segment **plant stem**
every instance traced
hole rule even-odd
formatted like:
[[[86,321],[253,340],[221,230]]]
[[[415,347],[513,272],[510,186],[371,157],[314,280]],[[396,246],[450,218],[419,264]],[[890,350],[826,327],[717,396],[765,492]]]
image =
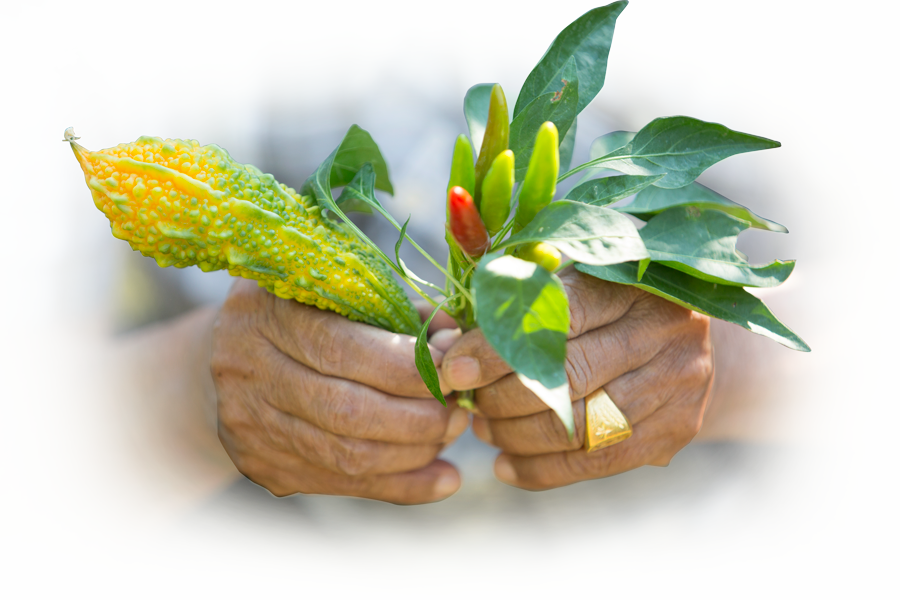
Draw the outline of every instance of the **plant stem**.
[[[563,269],[575,263],[577,261],[573,260],[569,260],[559,265],[554,271],[554,273],[557,273]]]
[[[456,285],[460,292],[471,301],[472,299],[467,289],[451,275],[449,271],[442,266],[416,243],[408,234],[404,234],[405,239],[433,265],[451,282]],[[399,224],[386,210],[379,206],[374,206],[389,222],[393,224],[398,231],[403,230]]]
[[[574,168],[559,176],[556,183],[558,183],[579,172],[595,166],[602,163],[622,159],[635,158],[632,156],[607,156],[602,157],[589,161]]]
[[[494,251],[498,245],[502,243],[504,238],[513,226],[514,224],[514,217],[506,223],[501,231],[496,235],[494,239],[496,240],[490,251]]]

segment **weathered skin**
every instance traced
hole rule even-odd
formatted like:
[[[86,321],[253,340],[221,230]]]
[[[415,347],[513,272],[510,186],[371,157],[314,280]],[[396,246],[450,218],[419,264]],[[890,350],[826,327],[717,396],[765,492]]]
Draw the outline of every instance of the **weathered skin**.
[[[109,218],[113,235],[128,242],[133,249],[155,259],[161,267],[174,266],[180,268],[196,265],[205,271],[226,269],[233,275],[258,280],[259,285],[281,298],[293,299],[395,332],[415,335],[421,325],[420,317],[392,275],[389,266],[342,224],[323,217],[314,199],[301,195],[250,165],[237,164],[225,150],[215,145],[200,146],[198,141],[141,137],[136,141],[93,153],[82,147],[67,132],[67,138],[83,170],[97,208]]]

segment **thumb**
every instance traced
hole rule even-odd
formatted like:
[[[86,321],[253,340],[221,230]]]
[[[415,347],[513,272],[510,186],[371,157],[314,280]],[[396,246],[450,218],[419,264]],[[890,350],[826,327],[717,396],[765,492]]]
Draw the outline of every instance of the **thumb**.
[[[480,329],[475,329],[461,336],[444,355],[442,365],[442,375],[445,382],[454,390],[468,390],[482,387],[491,383],[512,372],[511,368],[501,359],[486,340]]]

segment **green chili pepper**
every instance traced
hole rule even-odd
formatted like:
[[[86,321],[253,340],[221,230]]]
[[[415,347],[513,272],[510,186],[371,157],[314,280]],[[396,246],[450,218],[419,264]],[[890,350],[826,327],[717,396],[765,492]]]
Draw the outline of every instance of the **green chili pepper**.
[[[537,213],[551,202],[555,193],[556,185],[559,169],[559,145],[558,130],[552,122],[548,121],[542,124],[536,136],[534,148],[524,180],[521,185],[513,232],[517,232],[527,225],[534,218]]]
[[[515,180],[514,170],[515,166],[515,159],[512,150],[504,150],[495,158],[482,183],[482,197],[480,209],[481,217],[491,237],[502,229],[510,213],[510,203]]]
[[[533,242],[518,246],[514,255],[523,260],[535,263],[552,272],[560,265],[561,259],[561,254],[558,249],[544,242]]]
[[[487,120],[482,145],[475,168],[475,191],[473,198],[477,207],[481,206],[481,192],[482,184],[487,172],[495,159],[500,153],[508,148],[509,138],[509,113],[505,95],[500,85],[496,84],[492,89]]]
[[[467,136],[461,134],[457,138],[454,149],[448,186],[447,191],[456,186],[462,187],[472,195],[474,195],[475,185],[475,181],[474,152],[471,144]]]

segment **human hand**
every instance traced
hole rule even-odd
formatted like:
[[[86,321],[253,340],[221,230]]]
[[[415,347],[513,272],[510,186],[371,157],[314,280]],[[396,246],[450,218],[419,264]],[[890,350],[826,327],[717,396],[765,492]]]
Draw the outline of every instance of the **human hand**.
[[[236,281],[218,316],[214,332],[211,368],[217,393],[219,438],[239,471],[277,496],[305,493],[358,496],[402,504],[414,504],[440,500],[454,493],[461,483],[454,466],[436,458],[441,449],[467,429],[468,413],[451,402],[445,408],[430,395],[414,365],[414,338],[351,321],[335,313],[275,297],[249,280]],[[443,353],[433,349],[433,357],[439,366]]]
[[[570,440],[563,425],[551,410],[523,386],[507,364],[499,358],[478,329],[465,333],[443,356],[442,377],[454,390],[476,389],[475,401],[481,415],[474,418],[473,430],[480,439],[503,450],[495,463],[495,473],[499,480],[524,489],[541,490],[620,473],[646,464],[663,466],[698,433],[713,380],[713,361],[708,318],[635,288],[607,282],[585,275],[570,267],[560,273],[570,301],[571,329],[567,346],[567,370],[576,424],[575,436]],[[633,425],[633,435],[621,443],[589,453],[582,449],[585,423],[584,397],[602,386]]]

